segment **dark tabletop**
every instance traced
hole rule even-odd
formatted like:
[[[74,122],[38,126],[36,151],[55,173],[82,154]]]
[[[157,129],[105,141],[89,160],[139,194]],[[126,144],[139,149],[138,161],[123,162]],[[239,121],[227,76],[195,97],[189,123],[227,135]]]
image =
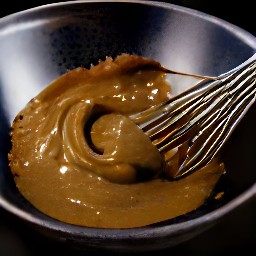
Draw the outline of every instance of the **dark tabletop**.
[[[256,234],[256,197],[246,204],[237,209],[223,218],[218,224],[202,234],[190,240],[175,247],[163,250],[159,252],[149,252],[142,255],[213,255],[252,255],[255,250]],[[53,241],[42,236],[30,229],[21,222],[0,208],[0,256],[13,256],[52,255],[51,252],[58,253],[58,255],[70,255],[74,256],[85,255],[98,255],[98,252],[83,252],[72,249],[67,246],[58,244]],[[210,14],[223,19],[246,30],[256,36],[255,15],[255,9],[250,6],[252,0],[234,1],[229,1],[223,6],[224,0],[220,1],[216,0],[179,0],[175,1],[165,1],[191,8]],[[22,5],[13,3],[8,6],[1,2],[0,17],[22,10],[41,5],[53,2],[48,0],[22,0]],[[117,255],[117,253],[104,252],[104,255]]]

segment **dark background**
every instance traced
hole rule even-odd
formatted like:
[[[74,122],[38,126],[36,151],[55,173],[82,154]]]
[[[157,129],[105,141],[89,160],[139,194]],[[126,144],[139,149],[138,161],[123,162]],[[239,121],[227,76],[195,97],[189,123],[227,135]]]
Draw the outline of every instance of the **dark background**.
[[[193,239],[178,246],[158,252],[153,252],[145,253],[145,255],[203,255],[253,255],[255,251],[256,233],[256,198],[229,214],[217,225]],[[62,256],[69,255],[75,256],[88,255],[94,256],[100,254],[97,252],[77,251],[66,246],[58,244],[36,233],[12,216],[0,208],[0,256],[17,256],[52,255],[52,252]],[[251,5],[253,1],[249,0],[235,1],[188,0],[164,1],[201,11],[223,19],[246,30],[256,36],[255,9]],[[1,1],[0,13],[0,17],[22,10],[41,5],[60,1],[38,0],[24,0],[17,4],[9,0],[10,4],[6,1]],[[108,255],[117,255],[117,253],[113,253],[99,252]]]
[[[169,2],[173,4],[181,5],[186,7],[198,10],[212,15],[221,18],[238,26],[246,30],[254,35],[256,34],[255,15],[255,9],[252,5],[254,1],[252,0],[240,0],[235,1],[215,0],[162,0],[162,2]],[[21,1],[10,1],[10,5],[7,1],[1,1],[0,13],[0,17],[19,11],[45,4],[56,2],[62,2],[57,0],[25,0]],[[66,0],[62,0],[63,3]]]

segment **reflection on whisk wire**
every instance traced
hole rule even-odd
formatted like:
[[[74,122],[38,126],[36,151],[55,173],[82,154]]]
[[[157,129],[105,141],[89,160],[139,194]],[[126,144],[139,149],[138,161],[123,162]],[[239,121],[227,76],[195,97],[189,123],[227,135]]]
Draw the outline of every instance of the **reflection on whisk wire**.
[[[169,178],[176,179],[185,176],[210,162],[215,157],[255,100],[256,90],[256,54],[243,63],[230,71],[217,77],[204,77],[197,85],[162,104],[129,117],[136,122],[150,139],[164,157],[167,164],[171,161],[174,156],[170,156],[169,152],[173,149],[183,147],[183,158],[179,166],[179,170],[174,174],[169,174]],[[180,73],[166,69],[165,71],[171,73]]]

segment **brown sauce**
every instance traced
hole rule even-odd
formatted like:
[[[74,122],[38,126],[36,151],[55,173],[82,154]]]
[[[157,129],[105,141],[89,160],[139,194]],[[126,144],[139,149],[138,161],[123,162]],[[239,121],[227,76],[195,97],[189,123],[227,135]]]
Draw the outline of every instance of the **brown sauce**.
[[[214,162],[185,178],[175,181],[170,181],[160,178],[164,163],[162,157],[149,139],[127,116],[134,113],[147,109],[166,100],[171,97],[170,87],[165,78],[166,74],[159,69],[160,64],[152,60],[136,56],[124,54],[113,60],[109,58],[88,70],[81,68],[75,69],[62,76],[48,86],[38,95],[18,114],[13,123],[12,130],[12,149],[9,155],[11,169],[15,177],[15,182],[21,194],[37,208],[49,216],[68,223],[90,227],[111,228],[129,228],[143,226],[173,218],[197,209],[209,196],[224,170],[221,164]]]

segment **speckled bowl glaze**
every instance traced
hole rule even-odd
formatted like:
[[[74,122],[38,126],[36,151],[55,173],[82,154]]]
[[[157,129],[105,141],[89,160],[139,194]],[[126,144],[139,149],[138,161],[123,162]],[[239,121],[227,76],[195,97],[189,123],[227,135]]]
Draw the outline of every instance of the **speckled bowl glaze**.
[[[235,131],[224,148],[222,156],[226,165],[227,173],[217,186],[215,193],[224,191],[224,196],[218,201],[211,199],[198,210],[172,220],[146,227],[130,229],[100,229],[75,226],[60,222],[41,213],[24,200],[15,187],[8,165],[7,155],[10,149],[9,131],[12,120],[20,109],[49,83],[60,75],[75,67],[81,66],[88,67],[109,55],[114,57],[123,52],[141,55],[159,60],[166,67],[186,72],[208,75],[218,75],[238,65],[256,52],[256,38],[242,29],[217,18],[189,9],[169,4],[146,1],[76,1],[47,5],[4,17],[0,21],[0,186],[0,206],[44,235],[80,248],[105,249],[120,251],[142,251],[162,249],[176,245],[193,237],[214,225],[225,215],[256,195],[255,149],[256,137],[254,130],[256,123],[256,105],[252,107]],[[173,81],[174,94],[192,85],[180,78]]]

